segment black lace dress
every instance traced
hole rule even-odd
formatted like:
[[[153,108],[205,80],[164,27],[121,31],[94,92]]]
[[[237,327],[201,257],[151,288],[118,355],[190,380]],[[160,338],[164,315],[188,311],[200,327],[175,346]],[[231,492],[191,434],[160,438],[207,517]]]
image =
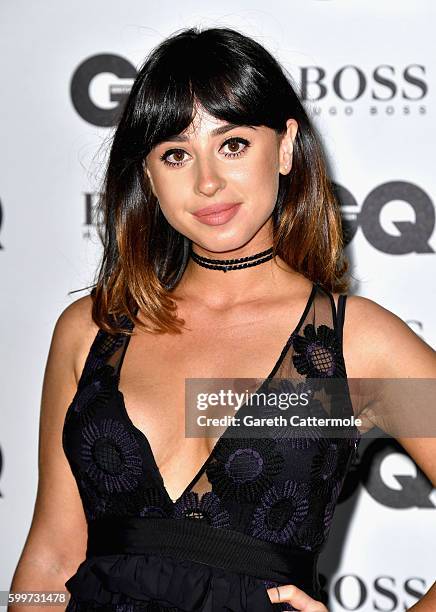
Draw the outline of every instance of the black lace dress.
[[[326,542],[338,498],[360,440],[359,430],[353,424],[350,435],[335,438],[318,435],[251,438],[220,437],[211,454],[179,498],[172,502],[167,492],[147,438],[130,420],[118,382],[129,337],[124,334],[114,336],[99,330],[90,349],[75,395],[66,415],[63,431],[63,447],[78,486],[88,524],[88,543],[86,557],[65,585],[71,595],[66,611],[103,610],[129,612],[134,610],[204,612],[294,610],[288,603],[272,604],[266,589],[276,585],[295,584],[317,600],[322,598],[317,566],[318,557]],[[347,380],[342,351],[342,329],[346,295],[340,295],[337,312],[332,294],[315,283],[297,327],[292,331],[266,382],[284,379],[305,383],[309,378],[322,382],[330,378]],[[329,395],[322,405],[324,415],[334,413],[333,403]],[[345,402],[344,416],[352,415],[351,402]]]

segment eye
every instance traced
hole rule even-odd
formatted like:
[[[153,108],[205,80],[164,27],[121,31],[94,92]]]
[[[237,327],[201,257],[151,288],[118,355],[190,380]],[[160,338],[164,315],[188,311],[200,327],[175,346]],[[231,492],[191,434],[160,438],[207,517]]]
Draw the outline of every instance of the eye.
[[[244,155],[248,148],[251,144],[247,139],[239,137],[232,137],[225,141],[220,148],[220,150],[227,146],[231,146],[231,149],[236,146],[236,150],[230,150],[231,151],[223,154],[227,158],[235,158]],[[186,152],[182,149],[178,148],[174,148],[166,151],[160,156],[160,160],[167,165],[173,167],[178,167],[183,165],[185,160],[183,158]],[[174,161],[169,160],[170,156],[174,156]],[[243,145],[243,148],[240,148],[239,145]]]
[[[232,150],[230,153],[226,154],[225,153],[226,157],[238,157],[246,152],[246,151],[250,145],[249,141],[243,138],[237,137],[232,137],[223,143],[223,147],[228,145],[232,146],[241,144],[244,145],[244,148],[235,150],[237,151]]]
[[[170,149],[164,153],[160,156],[161,161],[163,161],[166,165],[173,166],[179,166],[183,164],[183,159],[177,159],[177,157],[183,157],[184,153],[186,152],[181,149]],[[168,158],[173,155],[177,156],[176,157],[176,161],[174,162],[168,161]]]

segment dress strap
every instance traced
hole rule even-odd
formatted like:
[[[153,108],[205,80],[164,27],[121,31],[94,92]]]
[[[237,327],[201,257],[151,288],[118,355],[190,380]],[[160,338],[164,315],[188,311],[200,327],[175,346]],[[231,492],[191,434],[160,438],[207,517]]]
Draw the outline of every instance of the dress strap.
[[[131,338],[131,334],[124,337],[123,342],[122,349],[116,363],[115,368],[116,373],[119,375],[125,356]],[[134,325],[129,319],[128,327],[130,331],[133,331]],[[136,307],[134,313],[136,317],[138,311],[138,307]]]
[[[347,295],[345,294],[340,294],[338,299],[337,320],[337,326],[338,336],[341,343],[342,344],[343,331],[343,327],[345,315],[345,307]]]
[[[130,339],[130,335],[125,337],[121,352],[119,357],[116,362],[115,369],[117,374],[119,374],[126,352]]]

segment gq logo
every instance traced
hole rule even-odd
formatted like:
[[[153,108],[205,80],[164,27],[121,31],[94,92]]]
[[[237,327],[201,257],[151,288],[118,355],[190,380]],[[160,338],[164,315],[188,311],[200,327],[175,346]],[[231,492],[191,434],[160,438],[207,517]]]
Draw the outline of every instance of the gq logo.
[[[72,77],[70,89],[73,106],[82,119],[94,125],[102,127],[110,127],[116,124],[123,103],[129,94],[131,83],[136,77],[137,72],[134,66],[127,60],[121,56],[109,54],[91,56],[78,66]],[[122,83],[122,79],[128,79],[130,84]]]
[[[335,194],[342,208],[344,220],[344,234],[346,245],[352,240],[359,226],[367,240],[374,248],[385,253],[393,255],[401,255],[411,253],[434,253],[433,249],[428,242],[433,233],[435,225],[435,210],[432,201],[426,192],[415,184],[402,181],[392,181],[378,186],[367,195],[358,212],[358,204],[353,195],[344,187],[334,183],[333,186]],[[404,201],[412,208],[414,215],[414,221],[391,220],[397,231],[395,236],[382,228],[381,215],[385,205],[398,200]]]
[[[416,465],[396,439],[392,438],[380,438],[373,440],[363,438],[360,443],[358,459],[353,462],[350,471],[347,475],[338,501],[342,502],[352,496],[361,482],[369,495],[380,504],[386,507],[394,509],[408,509],[412,508],[427,509],[435,509],[436,503],[432,498],[436,490],[424,472]],[[416,475],[411,475],[398,472],[394,469],[391,474],[392,480],[396,482],[397,487],[393,488],[382,478],[382,463],[393,454],[398,454],[410,459],[416,468]],[[368,440],[370,441],[363,449],[362,444]]]

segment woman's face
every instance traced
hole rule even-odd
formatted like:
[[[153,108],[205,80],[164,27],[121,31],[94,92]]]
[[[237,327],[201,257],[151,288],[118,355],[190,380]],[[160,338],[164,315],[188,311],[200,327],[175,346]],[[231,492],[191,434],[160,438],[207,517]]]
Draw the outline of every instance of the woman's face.
[[[157,145],[146,157],[145,166],[154,193],[158,199],[163,214],[173,227],[205,250],[220,253],[241,247],[256,236],[262,237],[259,243],[271,236],[269,220],[272,214],[278,193],[279,173],[286,174],[290,171],[292,163],[292,146],[298,127],[294,119],[288,119],[286,133],[281,137],[273,130],[264,126],[232,126],[213,117],[200,108],[193,122],[185,132]],[[225,204],[228,211],[200,217],[195,215],[201,208]],[[230,209],[231,204],[238,204]]]

